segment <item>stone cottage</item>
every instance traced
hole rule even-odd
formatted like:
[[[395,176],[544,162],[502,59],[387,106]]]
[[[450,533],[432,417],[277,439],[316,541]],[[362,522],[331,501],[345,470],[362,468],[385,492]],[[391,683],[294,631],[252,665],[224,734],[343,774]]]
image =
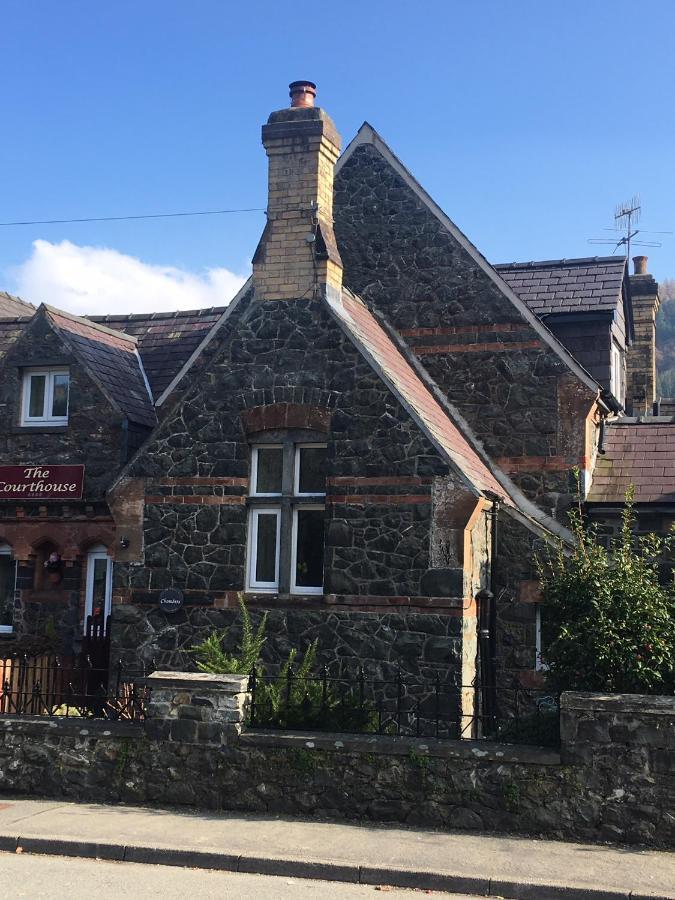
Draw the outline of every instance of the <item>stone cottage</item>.
[[[73,644],[87,615],[111,615],[114,652],[130,664],[153,659],[163,668],[186,666],[187,649],[211,630],[232,622],[242,592],[251,608],[271,613],[266,654],[274,662],[318,637],[321,659],[334,674],[364,666],[371,675],[391,677],[399,666],[410,677],[471,684],[481,658],[485,677],[507,684],[536,685],[539,631],[533,556],[545,543],[570,539],[565,520],[580,471],[581,489],[599,512],[619,467],[614,447],[628,409],[635,428],[654,428],[645,418],[654,399],[654,319],[659,292],[642,270],[630,277],[624,260],[601,258],[492,266],[429,196],[371,127],[365,124],[345,150],[331,118],[314,103],[314,84],[291,84],[291,106],[271,115],[261,134],[270,165],[267,223],[254,257],[252,276],[227,307],[186,313],[78,318],[46,306],[31,311],[8,298],[0,316],[2,432],[0,436],[0,572],[0,629],[15,637],[34,632],[49,618],[64,645]],[[671,418],[658,424],[668,445]]]

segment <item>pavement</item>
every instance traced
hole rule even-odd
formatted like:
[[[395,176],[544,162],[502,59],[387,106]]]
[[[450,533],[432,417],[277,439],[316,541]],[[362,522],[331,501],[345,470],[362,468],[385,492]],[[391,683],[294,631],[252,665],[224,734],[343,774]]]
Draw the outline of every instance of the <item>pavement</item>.
[[[443,832],[383,825],[342,823],[284,817],[71,803],[0,796],[0,851],[18,854],[42,854],[225,871],[367,885],[377,885],[529,900],[675,900],[675,853],[627,847],[542,840],[471,833]]]

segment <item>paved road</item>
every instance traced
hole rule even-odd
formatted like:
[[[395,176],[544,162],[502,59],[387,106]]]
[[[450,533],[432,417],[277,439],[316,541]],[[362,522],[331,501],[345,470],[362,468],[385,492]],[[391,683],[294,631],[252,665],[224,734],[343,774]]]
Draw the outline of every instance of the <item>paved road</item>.
[[[421,892],[393,889],[381,892],[375,887],[277,877],[240,874],[128,863],[121,863],[58,857],[0,853],[0,890],[4,900],[23,898],[34,900],[109,900],[120,898],[160,898],[164,900],[204,900],[212,898],[231,900],[309,900],[315,898],[327,900],[358,900],[362,898],[402,900],[420,900]],[[434,894],[444,900],[476,900],[466,895]]]

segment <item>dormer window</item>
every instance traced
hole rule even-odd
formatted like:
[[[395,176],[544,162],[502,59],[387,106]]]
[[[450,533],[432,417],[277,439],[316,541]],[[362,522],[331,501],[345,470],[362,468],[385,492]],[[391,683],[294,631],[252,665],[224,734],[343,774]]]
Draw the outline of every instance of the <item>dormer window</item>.
[[[23,377],[23,388],[21,424],[25,426],[39,425],[44,426],[55,426],[68,424],[69,384],[69,372],[67,368],[45,368],[33,369],[25,371]]]
[[[610,391],[618,402],[623,404],[624,400],[624,386],[625,382],[624,369],[624,355],[621,349],[617,343],[612,340],[611,352]]]

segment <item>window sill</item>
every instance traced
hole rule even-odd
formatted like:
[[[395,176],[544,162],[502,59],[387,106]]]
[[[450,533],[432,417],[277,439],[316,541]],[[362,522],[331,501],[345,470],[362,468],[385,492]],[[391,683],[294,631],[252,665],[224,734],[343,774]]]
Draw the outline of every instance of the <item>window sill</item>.
[[[12,434],[64,434],[68,432],[68,425],[61,425],[49,426],[42,423],[40,424],[15,426],[10,429]]]

